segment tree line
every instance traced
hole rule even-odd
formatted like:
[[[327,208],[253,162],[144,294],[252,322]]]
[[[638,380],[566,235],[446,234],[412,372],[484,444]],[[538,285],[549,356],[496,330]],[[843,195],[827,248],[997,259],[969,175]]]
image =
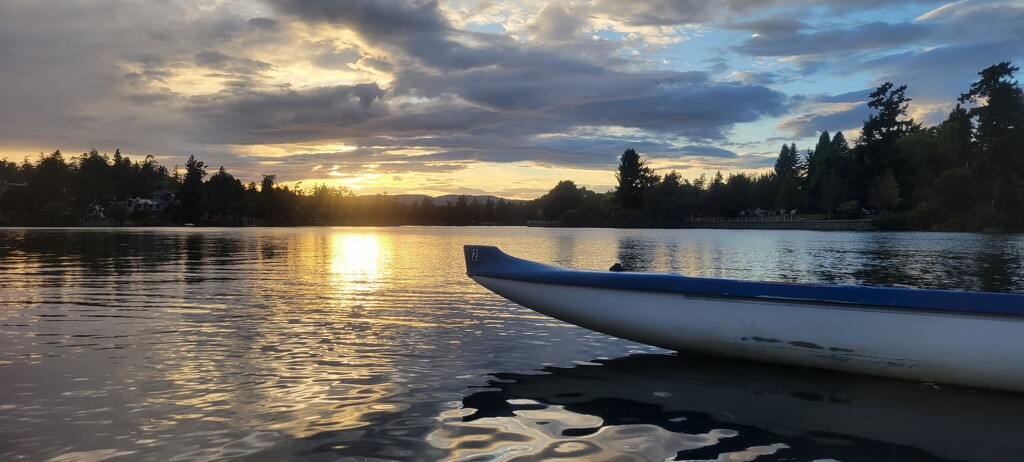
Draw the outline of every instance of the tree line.
[[[822,132],[815,146],[801,154],[795,143],[783,144],[772,170],[760,173],[736,173],[686,180],[674,171],[661,175],[654,173],[632,148],[623,152],[616,174],[618,188],[606,194],[594,193],[566,179],[538,200],[545,216],[567,226],[679,227],[698,217],[729,217],[785,213],[818,214],[822,218],[861,218],[871,213],[877,226],[884,229],[977,230],[1024,230],[1024,94],[1013,75],[1019,68],[1003,61],[979,72],[980,78],[958,97],[956,106],[939,125],[926,127],[907,116],[911,99],[906,96],[907,86],[884,82],[873,91],[867,104],[873,111],[864,122],[860,136],[851,143],[841,132]]]
[[[0,193],[0,223],[20,225],[59,225],[108,224],[175,225],[188,224],[234,226],[251,224],[281,226],[310,225],[453,225],[490,224],[523,225],[532,212],[526,202],[501,199],[478,200],[468,195],[438,205],[427,196],[408,205],[389,195],[357,196],[346,188],[321,185],[308,189],[278,185],[275,174],[264,175],[259,183],[244,184],[223,167],[209,175],[206,163],[190,156],[182,172],[167,169],[150,156],[141,161],[133,161],[118,150],[111,157],[93,150],[67,160],[59,150],[41,155],[34,163],[27,158],[19,165],[6,159],[0,160],[0,180],[4,180],[7,191]],[[149,199],[160,190],[173,192],[175,198],[159,210],[129,210],[125,203],[131,198]]]
[[[288,225],[467,225],[474,224],[523,225],[529,220],[542,220],[566,226],[677,227],[700,217],[733,217],[784,213],[817,214],[824,218],[861,218],[866,214],[875,215],[878,227],[894,229],[975,230],[1024,230],[1024,95],[1013,74],[1020,69],[1006,61],[981,70],[979,79],[957,98],[957,105],[940,124],[928,128],[908,117],[907,86],[884,82],[871,93],[868,107],[872,109],[857,138],[850,143],[841,132],[822,132],[815,146],[801,153],[795,143],[783,144],[772,171],[684,179],[676,171],[657,175],[634,149],[627,149],[619,159],[616,189],[605,193],[594,192],[565,179],[541,197],[530,201],[477,200],[466,195],[439,205],[428,197],[408,204],[388,195],[357,196],[345,188],[320,185],[307,189],[278,185],[275,175],[264,175],[261,181],[244,184],[222,167],[210,175],[205,163],[190,156],[183,171],[169,171],[151,156],[135,162],[117,150],[112,157],[93,150],[67,160],[59,150],[19,164],[0,159],[0,223],[30,225],[131,224]],[[159,211],[129,211],[124,202],[131,197],[150,197],[159,190],[173,191],[176,199]]]

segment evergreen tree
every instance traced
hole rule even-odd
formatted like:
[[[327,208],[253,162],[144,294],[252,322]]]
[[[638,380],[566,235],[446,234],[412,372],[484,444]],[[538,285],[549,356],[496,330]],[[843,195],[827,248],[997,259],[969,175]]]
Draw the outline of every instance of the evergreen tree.
[[[757,176],[754,182],[753,188],[752,207],[765,210],[770,210],[774,208],[775,200],[780,184],[774,172],[767,172]]]
[[[809,200],[812,206],[831,215],[835,211],[835,207],[849,196],[848,187],[848,179],[852,164],[852,160],[848,146],[842,132],[836,132],[831,140],[827,140],[827,131],[821,136],[809,163],[807,178]]]
[[[93,149],[83,154],[77,159],[74,185],[75,187],[73,204],[78,211],[87,213],[92,212],[92,207],[105,205],[113,198],[110,189],[111,172],[108,158],[104,155],[100,155],[97,150]]]
[[[891,145],[896,140],[908,133],[914,125],[913,120],[899,120],[906,116],[909,104],[913,100],[905,96],[907,85],[902,85],[893,89],[894,85],[890,82],[885,82],[869,95],[871,99],[868,103],[869,107],[877,111],[865,120],[860,139],[858,141],[858,145],[872,145],[880,143],[885,146]]]
[[[782,148],[774,166],[774,173],[779,180],[783,180],[788,176],[792,176],[799,179],[801,167],[799,156],[795,143],[789,145],[783,144]]]
[[[262,176],[258,195],[257,210],[257,216],[266,220],[272,223],[278,223],[280,213],[278,205],[278,195],[275,189],[276,175],[272,174],[266,174]]]
[[[816,157],[831,147],[831,139],[828,131],[823,131],[819,137],[819,139],[813,150],[807,153],[805,163],[805,174],[803,184],[806,190],[810,191],[812,188],[810,187],[811,179],[816,176],[817,172]]]
[[[820,193],[821,174],[820,169],[819,160],[831,146],[831,138],[828,131],[823,131],[819,137],[819,139],[815,146],[814,150],[809,152],[806,159],[806,173],[802,183],[806,192],[813,198],[817,198]]]
[[[841,131],[837,131],[832,140],[831,144],[833,148],[845,151],[849,149],[848,143],[845,137]]]
[[[110,168],[111,190],[115,200],[121,201],[127,199],[131,193],[134,173],[131,161],[128,157],[122,155],[121,151],[117,149],[114,154]]]
[[[819,139],[815,146],[813,153],[816,154],[823,152],[832,146],[832,141],[828,131],[823,131],[819,137]],[[838,136],[841,132],[837,132]]]
[[[720,171],[717,171],[715,175],[709,184],[705,195],[706,201],[704,208],[707,215],[711,217],[722,217],[725,213],[725,185],[724,178]]]
[[[202,204],[204,197],[203,179],[207,173],[205,169],[205,163],[195,159],[194,155],[190,155],[186,163],[186,171],[179,192],[179,199],[181,203],[185,221],[194,223],[202,218],[203,214]]]
[[[645,190],[654,184],[655,178],[650,168],[646,167],[646,162],[631,147],[622,154],[616,176],[619,185],[615,191],[615,196],[621,206],[627,209],[638,209],[642,206]]]
[[[912,119],[905,119],[911,99],[905,96],[907,85],[896,87],[890,82],[885,82],[869,95],[871,99],[867,105],[876,111],[865,120],[856,149],[856,161],[854,167],[855,182],[854,186],[860,199],[866,199],[865,193],[870,189],[872,181],[887,170],[891,170],[898,181],[907,174],[907,165],[902,160],[898,151],[897,142],[917,127]]]
[[[973,156],[971,142],[974,128],[969,111],[958,103],[942,123],[940,128],[946,130],[953,139],[950,147],[953,148],[954,157],[961,163],[957,166],[968,164]]]
[[[1019,69],[1008,62],[1000,62],[981,71],[979,80],[971,85],[970,90],[959,97],[960,102],[979,102],[984,98],[984,104],[970,109],[969,114],[978,119],[973,141],[982,163],[981,169],[989,179],[991,195],[997,210],[1009,226],[1019,226],[1024,224],[1021,212],[1024,208],[1024,93],[1012,75]]]
[[[68,186],[74,173],[71,167],[65,160],[60,150],[56,150],[48,155],[40,155],[39,162],[32,168],[26,170],[31,173],[26,176],[28,192],[32,198],[36,209],[41,211],[46,219],[53,224],[67,223],[67,219],[71,212]]]

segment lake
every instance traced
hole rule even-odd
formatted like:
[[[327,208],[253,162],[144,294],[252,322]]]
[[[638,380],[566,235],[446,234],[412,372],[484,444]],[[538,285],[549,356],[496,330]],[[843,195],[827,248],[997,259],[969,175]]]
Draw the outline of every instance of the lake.
[[[1018,235],[712,230],[634,230],[497,227],[399,227],[395,228],[308,228],[0,229],[0,460],[98,461],[103,460],[189,461],[218,459],[279,460],[710,460],[748,461],[1019,460],[1024,450],[1024,395],[864,377],[679,354],[602,335],[539,315],[490,293],[464,276],[463,244],[497,245],[512,255],[557,265],[604,270],[616,262],[638,271],[674,271],[690,275],[781,281],[844,283],[1013,292],[1024,292],[1024,237]]]

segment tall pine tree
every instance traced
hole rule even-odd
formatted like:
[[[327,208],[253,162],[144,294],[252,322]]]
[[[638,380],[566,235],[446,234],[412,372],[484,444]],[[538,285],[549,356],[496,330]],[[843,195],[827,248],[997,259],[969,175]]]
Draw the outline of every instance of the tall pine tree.
[[[655,177],[650,168],[645,165],[646,161],[641,158],[631,147],[622,154],[616,176],[619,185],[615,191],[615,196],[621,206],[628,209],[638,209],[642,206],[645,190],[655,183]]]
[[[1000,62],[981,71],[979,80],[971,85],[970,90],[959,97],[960,102],[985,102],[969,110],[969,115],[978,119],[974,139],[977,152],[983,164],[981,168],[990,181],[992,198],[997,210],[1009,226],[1024,226],[1024,218],[1021,213],[1024,208],[1024,143],[1024,93],[1013,75],[1019,68],[1007,62]]]

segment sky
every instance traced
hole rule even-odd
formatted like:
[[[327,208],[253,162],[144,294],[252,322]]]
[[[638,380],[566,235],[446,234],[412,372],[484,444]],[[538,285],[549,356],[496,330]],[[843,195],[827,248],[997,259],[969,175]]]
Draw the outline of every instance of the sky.
[[[72,157],[93,148],[112,155],[116,148],[137,161],[149,154],[171,169],[193,154],[214,170],[221,165],[246,183],[272,173],[284,184],[305,188],[321,183],[343,186],[357,193],[492,194],[510,198],[537,198],[564,178],[601,193],[614,187],[617,159],[627,147],[636,149],[659,174],[677,170],[685,179],[712,172],[758,172],[771,168],[783,142],[810,149],[822,130],[841,131],[852,141],[868,114],[867,95],[883,81],[907,84],[913,118],[928,125],[940,122],[983,68],[1002,61],[1024,64],[1024,1],[771,0],[598,0],[569,2],[457,0],[442,1],[358,0],[0,0],[0,156],[16,162],[58,149]]]

